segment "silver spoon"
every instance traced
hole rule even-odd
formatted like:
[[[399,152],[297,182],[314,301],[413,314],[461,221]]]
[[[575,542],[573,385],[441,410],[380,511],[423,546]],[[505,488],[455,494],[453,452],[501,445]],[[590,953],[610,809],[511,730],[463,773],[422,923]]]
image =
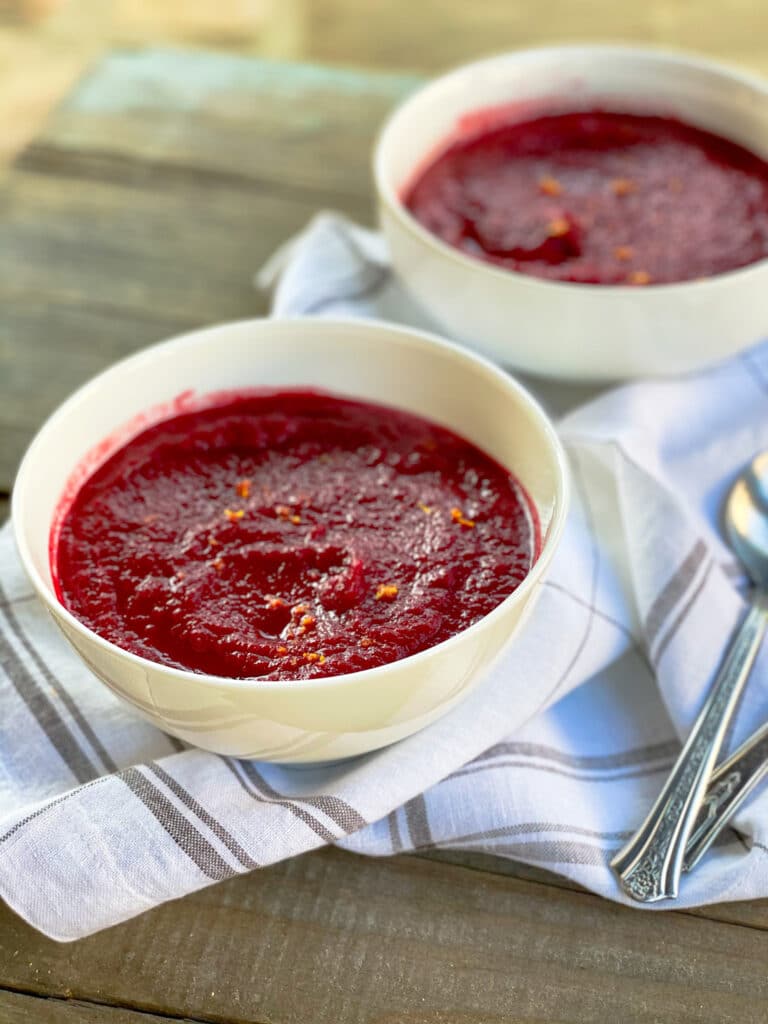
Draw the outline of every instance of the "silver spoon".
[[[732,548],[752,580],[751,606],[733,637],[719,672],[677,761],[662,791],[636,834],[612,860],[611,865],[626,892],[641,903],[677,897],[688,841],[701,807],[724,738],[768,624],[768,455],[767,451],[757,455],[731,488],[724,507],[725,529]]]
[[[749,795],[768,774],[768,724],[765,724],[742,744],[725,762],[718,766],[711,778],[708,789],[686,848],[683,871],[690,873]]]

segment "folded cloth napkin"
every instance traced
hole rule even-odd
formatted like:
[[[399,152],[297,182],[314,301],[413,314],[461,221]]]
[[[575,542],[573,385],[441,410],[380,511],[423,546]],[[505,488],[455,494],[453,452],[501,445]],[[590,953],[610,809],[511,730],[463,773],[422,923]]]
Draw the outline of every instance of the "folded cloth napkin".
[[[208,884],[328,843],[371,856],[438,848],[484,851],[549,868],[611,899],[627,903],[609,869],[609,860],[651,805],[717,667],[729,636],[743,610],[744,577],[716,530],[718,509],[734,471],[768,442],[768,343],[716,367],[684,378],[639,382],[604,393],[559,420],[573,469],[575,497],[568,525],[534,613],[504,659],[464,703],[428,729],[390,748],[341,764],[300,769],[237,761],[185,747],[137,718],[90,675],[50,622],[22,573],[7,524],[0,533],[0,895],[34,926],[60,941],[78,938]],[[391,274],[380,237],[323,214],[275,258],[265,277],[278,277],[274,313],[368,316],[426,323]],[[768,791],[747,803],[725,839],[684,883],[678,906],[768,896]],[[734,728],[736,744],[768,717],[768,657],[762,652]],[[536,387],[553,410],[573,403],[575,391]]]

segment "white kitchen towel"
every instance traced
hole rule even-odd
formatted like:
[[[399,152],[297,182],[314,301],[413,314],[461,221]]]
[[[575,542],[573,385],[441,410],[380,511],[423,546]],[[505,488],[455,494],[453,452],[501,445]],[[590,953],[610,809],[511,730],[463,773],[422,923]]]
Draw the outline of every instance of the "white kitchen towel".
[[[732,476],[759,448],[768,447],[768,343],[714,368],[684,378],[637,382],[602,394],[559,421],[573,469],[575,497],[569,523],[534,613],[502,662],[463,704],[428,729],[390,748],[338,765],[298,769],[238,761],[187,748],[140,720],[95,679],[68,647],[36,600],[17,560],[9,525],[0,530],[0,895],[33,925],[56,939],[73,940],[214,882],[329,843],[371,856],[438,848],[484,851],[547,867],[611,899],[627,903],[608,867],[609,860],[650,806],[706,691],[743,606],[744,578],[717,531],[718,510]],[[393,278],[380,237],[325,214],[275,258],[264,277],[277,279],[274,314],[345,314],[426,323]],[[768,896],[768,791],[746,804],[732,830],[684,884],[678,906]],[[736,723],[735,743],[768,718],[768,657],[762,652]],[[543,391],[544,402],[571,403],[576,392]]]

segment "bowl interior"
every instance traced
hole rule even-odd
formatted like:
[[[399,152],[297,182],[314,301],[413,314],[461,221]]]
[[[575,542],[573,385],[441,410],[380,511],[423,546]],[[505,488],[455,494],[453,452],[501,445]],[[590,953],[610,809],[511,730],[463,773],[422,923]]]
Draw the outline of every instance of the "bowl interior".
[[[29,448],[15,484],[13,513],[21,552],[34,581],[50,601],[55,602],[49,562],[49,535],[60,498],[82,472],[83,461],[92,468],[143,427],[173,410],[168,406],[184,392],[200,395],[220,390],[256,387],[312,387],[393,406],[416,413],[458,432],[488,452],[517,476],[536,504],[540,516],[544,546],[553,531],[555,510],[564,503],[562,458],[558,442],[545,416],[517,383],[486,362],[457,347],[422,334],[382,324],[301,319],[249,321],[209,328],[146,350],[103,373],[73,395],[48,421]]]
[[[701,59],[625,47],[560,47],[510,53],[459,68],[421,89],[397,109],[381,134],[375,161],[378,185],[390,201],[397,201],[418,170],[457,135],[503,120],[524,120],[552,112],[600,106],[638,113],[655,113],[679,118],[737,142],[768,158],[768,87],[760,81]],[[467,115],[485,111],[485,117],[462,124]]]

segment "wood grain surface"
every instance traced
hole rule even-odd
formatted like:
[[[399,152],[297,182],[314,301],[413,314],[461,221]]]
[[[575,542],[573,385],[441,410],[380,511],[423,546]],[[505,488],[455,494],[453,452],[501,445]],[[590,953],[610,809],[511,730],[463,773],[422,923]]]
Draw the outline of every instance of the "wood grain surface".
[[[477,855],[451,853],[369,860],[328,849],[213,887],[86,940],[61,946],[35,933],[7,907],[0,907],[0,1022],[136,1024],[170,1018],[256,1024],[479,1024],[557,1021],[763,1024],[768,1015],[768,902],[726,905],[685,913],[640,912],[617,907],[543,871]],[[42,419],[65,395],[94,372],[146,343],[200,324],[262,313],[267,299],[253,288],[252,274],[280,242],[326,205],[368,222],[372,215],[368,162],[370,144],[387,109],[415,83],[408,77],[276,64],[213,55],[141,50],[112,55],[92,70],[19,159],[0,192],[0,493],[7,495],[19,456]]]
[[[280,243],[303,226],[316,210],[331,206],[365,222],[372,219],[369,161],[372,140],[388,108],[414,84],[415,79],[262,62],[205,54],[151,51],[110,56],[85,78],[32,146],[21,155],[0,194],[0,492],[7,492],[21,453],[43,418],[82,381],[121,356],[178,331],[216,321],[259,315],[265,311],[267,298],[253,287],[253,274]]]
[[[120,927],[63,948],[45,939],[7,913],[0,917],[0,975],[6,988],[193,1019],[284,1024],[465,1024],[472,1022],[626,1022],[764,1024],[768,985],[764,967],[767,936],[762,929],[701,920],[688,914],[628,911],[586,893],[554,888],[540,882],[412,857],[373,860],[326,849],[217,886],[152,911]]]
[[[635,5],[607,0],[480,0],[474,4],[445,0],[241,0],[21,0],[0,0],[0,172],[8,157],[38,133],[43,117],[94,59],[109,48],[135,48],[153,44],[203,47],[282,60],[332,62],[364,68],[429,73],[498,50],[551,43],[604,40],[687,48],[768,72],[768,10],[761,0],[643,0]]]
[[[168,1017],[142,1013],[120,1008],[88,1003],[69,998],[59,999],[36,995],[0,990],[0,1023],[5,1024],[158,1024],[168,1022]]]

